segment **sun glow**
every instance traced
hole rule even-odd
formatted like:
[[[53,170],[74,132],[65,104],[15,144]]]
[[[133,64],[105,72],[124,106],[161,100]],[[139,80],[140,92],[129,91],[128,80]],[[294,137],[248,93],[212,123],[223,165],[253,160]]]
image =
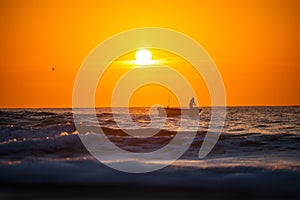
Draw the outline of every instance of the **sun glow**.
[[[155,62],[152,59],[152,55],[150,51],[146,49],[141,49],[137,51],[136,54],[136,64],[141,65],[147,65],[152,64]]]

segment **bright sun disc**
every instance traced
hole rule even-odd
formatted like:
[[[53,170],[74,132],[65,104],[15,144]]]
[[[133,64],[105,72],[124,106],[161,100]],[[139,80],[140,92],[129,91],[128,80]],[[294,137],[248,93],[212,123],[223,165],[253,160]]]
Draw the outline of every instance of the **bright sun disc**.
[[[138,50],[136,53],[136,60],[137,64],[144,65],[151,64],[152,62],[152,55],[150,51],[146,49],[140,49],[142,50]]]

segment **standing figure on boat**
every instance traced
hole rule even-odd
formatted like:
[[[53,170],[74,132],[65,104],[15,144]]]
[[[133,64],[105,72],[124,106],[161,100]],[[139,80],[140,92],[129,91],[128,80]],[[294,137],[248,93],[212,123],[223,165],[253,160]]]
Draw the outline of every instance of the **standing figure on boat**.
[[[190,100],[189,107],[191,109],[195,108],[193,107],[196,106],[195,102],[194,97]]]

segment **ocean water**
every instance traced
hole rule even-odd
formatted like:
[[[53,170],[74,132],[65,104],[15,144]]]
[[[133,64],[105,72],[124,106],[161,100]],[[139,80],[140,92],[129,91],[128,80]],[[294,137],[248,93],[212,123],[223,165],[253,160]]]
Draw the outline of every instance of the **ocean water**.
[[[122,188],[130,186],[140,188],[161,188],[178,188],[193,189],[193,194],[197,196],[203,194],[203,190],[212,193],[245,195],[245,197],[258,197],[274,199],[300,198],[300,106],[293,107],[228,107],[225,125],[217,143],[211,152],[203,159],[198,159],[198,153],[207,131],[210,120],[211,109],[207,107],[203,108],[198,125],[198,132],[193,142],[187,151],[174,163],[158,171],[142,174],[133,174],[117,171],[108,167],[94,158],[86,149],[81,141],[74,123],[72,109],[0,109],[0,184],[20,187],[29,185],[76,186],[80,187],[97,186],[101,188],[114,187]],[[142,153],[154,151],[168,145],[178,132],[181,120],[190,120],[189,118],[169,117],[160,127],[162,119],[153,109],[145,108],[130,108],[131,117],[137,126],[132,127],[126,120],[125,111],[121,108],[113,116],[111,110],[107,108],[96,108],[97,121],[91,120],[91,109],[82,109],[82,125],[91,127],[100,125],[109,139],[117,146],[125,150],[137,153]],[[124,132],[124,128],[130,130],[134,130],[142,135],[146,130],[160,128],[161,132],[149,138],[132,137]],[[163,161],[147,160],[117,160],[111,159],[110,162],[134,162],[138,165],[160,165]],[[81,133],[87,137],[93,137],[97,132]],[[179,130],[188,133],[191,127],[187,125]],[[118,118],[124,127],[120,130],[114,116]],[[172,149],[180,148],[181,142],[173,144]],[[15,197],[13,192],[4,192],[7,197]]]

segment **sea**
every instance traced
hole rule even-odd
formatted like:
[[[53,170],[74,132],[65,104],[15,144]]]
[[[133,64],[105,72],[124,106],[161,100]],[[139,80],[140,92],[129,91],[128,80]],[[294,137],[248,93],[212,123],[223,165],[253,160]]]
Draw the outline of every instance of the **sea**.
[[[81,137],[93,137],[98,134],[103,134],[96,131],[79,132],[75,126],[72,108],[12,109],[0,109],[0,199],[228,199],[300,199],[300,106],[261,106],[259,107],[227,107],[225,123],[218,141],[209,154],[202,159],[197,156],[209,128],[212,107],[204,107],[202,111],[198,122],[197,133],[188,149],[175,161],[164,167],[155,171],[144,173],[130,173],[117,170],[110,167],[105,162],[98,159],[93,155],[82,141]],[[188,135],[191,127],[195,128],[192,119],[176,116],[164,118],[149,108],[130,108],[130,117],[136,126],[127,125],[128,116],[125,112],[127,108],[118,108],[113,111],[109,108],[99,108],[95,109],[82,109],[82,119],[79,123],[83,126],[94,127],[101,127],[108,139],[118,147],[126,151],[141,154],[155,151],[167,145],[172,145],[170,149],[180,149],[185,141],[170,144],[180,131]],[[144,167],[163,164],[163,161],[139,159],[114,159],[113,152],[109,164],[131,163]],[[144,132],[155,126],[155,122],[162,122],[163,126],[155,127],[159,130],[158,134],[148,137],[139,137],[128,135],[124,129],[133,130],[143,136]],[[184,127],[180,127],[182,119],[191,124]],[[116,117],[123,124],[122,129],[116,121]],[[96,121],[91,116],[91,112],[96,112]],[[165,161],[170,158],[165,154]]]

